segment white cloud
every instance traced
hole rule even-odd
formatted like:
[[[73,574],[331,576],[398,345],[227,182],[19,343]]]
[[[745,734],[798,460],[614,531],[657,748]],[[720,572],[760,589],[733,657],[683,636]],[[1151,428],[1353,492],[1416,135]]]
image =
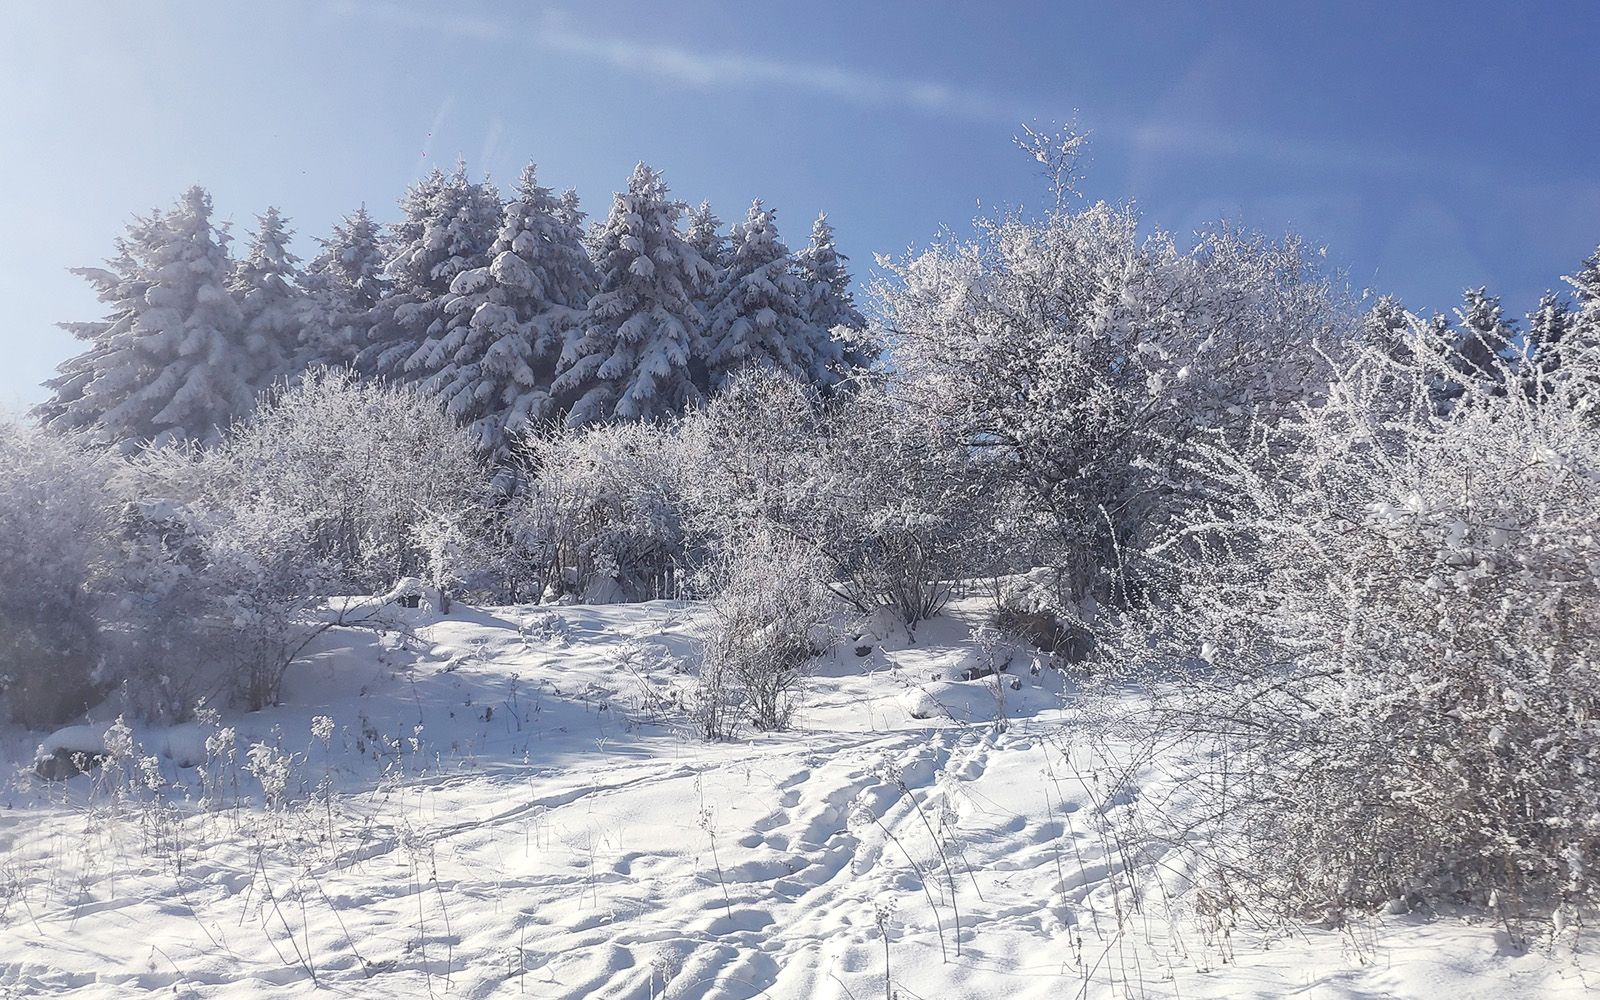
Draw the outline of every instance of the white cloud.
[[[812,92],[869,108],[905,108],[932,115],[1011,125],[1035,116],[1022,101],[932,81],[900,79],[821,64],[785,61],[733,53],[706,53],[673,46],[601,37],[571,29],[560,16],[550,15],[530,39],[541,48],[603,62],[615,68],[699,87],[726,86],[774,86]]]
[[[514,24],[437,8],[420,9],[391,3],[350,4],[343,0],[336,10],[346,15],[373,14],[408,27],[424,27],[470,39],[535,47],[545,51],[605,65],[621,71],[698,88],[726,87],[773,88],[810,93],[868,109],[907,110],[931,116],[1018,128],[1025,122],[1075,120],[1078,112],[1066,107],[1046,108],[1037,100],[979,90],[937,81],[893,77],[826,64],[775,59],[732,52],[708,52],[599,34],[577,28],[559,11],[548,10],[531,25]],[[1141,122],[1098,115],[1085,116],[1097,142],[1126,147],[1136,158],[1257,161],[1292,170],[1333,169],[1354,173],[1466,178],[1477,173],[1412,150],[1361,148],[1235,129],[1219,129],[1201,122],[1165,117]]]

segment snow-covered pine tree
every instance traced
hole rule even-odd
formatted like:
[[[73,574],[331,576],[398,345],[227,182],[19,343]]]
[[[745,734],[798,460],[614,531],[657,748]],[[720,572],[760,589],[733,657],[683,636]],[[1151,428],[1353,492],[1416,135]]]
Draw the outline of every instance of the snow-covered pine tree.
[[[794,260],[779,237],[772,215],[758,199],[752,204],[745,221],[733,229],[728,263],[719,278],[708,314],[705,342],[710,388],[720,389],[739,369],[752,366],[783,373],[808,384],[825,387],[834,383],[842,352],[827,328],[814,326],[807,313],[808,290],[796,272]]]
[[[1513,325],[1505,320],[1499,299],[1480,288],[1465,290],[1462,306],[1455,310],[1459,328],[1452,327],[1444,316],[1436,314],[1424,330],[1423,343],[1439,354],[1448,368],[1448,373],[1436,371],[1428,379],[1435,412],[1441,414],[1451,413],[1463,397],[1476,392],[1500,392],[1499,375],[1504,369],[1496,360],[1511,347],[1516,334]]]
[[[1379,297],[1363,317],[1360,326],[1360,334],[1365,341],[1372,344],[1387,355],[1398,359],[1411,356],[1411,327],[1414,319],[1401,301],[1391,295],[1384,295]]]
[[[1600,366],[1600,247],[1586,259],[1577,273],[1565,279],[1575,290],[1577,298],[1577,312],[1572,337],[1573,349],[1582,351]]]
[[[590,299],[581,335],[564,351],[554,390],[573,401],[567,419],[574,426],[610,419],[661,419],[698,403],[701,397],[690,372],[691,352],[699,337],[700,318],[693,301],[694,290],[711,268],[676,230],[683,204],[672,200],[660,175],[642,162],[633,170],[626,192],[616,194],[608,219],[593,235],[591,246],[598,273],[598,292]]]
[[[514,436],[535,421],[551,416],[553,408],[550,388],[559,355],[580,325],[594,286],[594,272],[583,246],[576,203],[565,205],[538,181],[534,164],[523,170],[514,198],[505,208],[502,227],[490,253],[489,264],[457,273],[442,307],[442,320],[405,363],[405,372],[442,400],[447,412],[469,430],[479,449],[497,463],[508,459]]]
[[[428,337],[440,335],[444,325],[443,305],[458,274],[489,264],[489,251],[500,229],[502,208],[497,191],[489,181],[472,182],[461,162],[448,176],[436,169],[411,188],[400,202],[405,216],[389,233],[385,276],[392,284],[392,291],[375,309],[369,344],[357,355],[355,363],[359,370],[387,377],[405,377],[405,365]]]
[[[248,349],[269,362],[265,377],[256,387],[258,391],[272,382],[289,377],[297,370],[298,343],[306,314],[306,297],[301,288],[298,268],[299,258],[287,248],[292,233],[276,207],[270,207],[258,219],[258,226],[245,257],[236,264],[229,283],[230,290],[238,301],[242,319],[241,329]]]
[[[1577,319],[1568,301],[1548,290],[1541,298],[1538,307],[1528,315],[1527,358],[1522,374],[1525,388],[1535,396],[1545,395],[1549,388],[1549,379],[1562,367],[1562,356],[1568,347]]]
[[[688,212],[685,239],[713,269],[719,269],[726,264],[728,238],[720,232],[723,223],[714,213],[708,201],[704,201]]]
[[[322,249],[306,268],[302,283],[309,300],[300,348],[302,366],[316,365],[341,366],[349,364],[366,344],[372,321],[371,313],[385,292],[384,261],[379,229],[364,205],[333,226],[330,236],[318,241]]]
[[[815,219],[808,244],[797,256],[800,276],[807,289],[806,314],[813,325],[840,342],[843,364],[847,370],[868,368],[876,361],[879,351],[866,336],[866,320],[857,307],[849,287],[851,279],[845,266],[848,258],[837,250],[832,227],[824,211]]]
[[[258,387],[272,376],[277,359],[243,337],[240,309],[227,287],[233,267],[225,247],[229,236],[211,223],[212,201],[205,189],[195,185],[170,210],[134,220],[107,267],[75,270],[93,284],[110,312],[102,322],[63,324],[64,328],[90,343],[89,350],[61,365],[60,375],[45,384],[54,394],[36,412],[53,429],[85,429],[94,441],[129,452],[146,443],[158,446],[181,441],[214,442],[231,422],[253,409]]]

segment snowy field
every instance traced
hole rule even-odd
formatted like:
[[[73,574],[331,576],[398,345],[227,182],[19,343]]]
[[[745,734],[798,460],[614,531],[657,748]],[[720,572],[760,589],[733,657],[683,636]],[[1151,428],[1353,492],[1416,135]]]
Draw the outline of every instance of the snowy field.
[[[290,673],[283,707],[130,735],[136,746],[100,773],[49,784],[31,776],[38,734],[4,731],[7,782],[0,804],[0,996],[231,997],[258,995],[671,998],[1356,997],[1576,997],[1600,982],[1594,961],[1566,940],[1516,955],[1501,948],[1491,927],[1446,915],[1379,917],[1345,930],[1268,931],[1207,911],[1202,894],[1186,890],[1186,851],[1135,846],[1147,810],[1183,812],[1182,761],[1157,759],[1138,772],[1135,794],[1105,795],[1118,762],[1063,743],[1062,727],[1075,693],[1019,660],[1000,678],[961,679],[983,656],[968,637],[984,610],[974,598],[906,637],[844,646],[820,662],[796,731],[707,745],[680,709],[697,609],[681,604],[458,609],[447,619],[419,616],[411,635],[340,631]]]

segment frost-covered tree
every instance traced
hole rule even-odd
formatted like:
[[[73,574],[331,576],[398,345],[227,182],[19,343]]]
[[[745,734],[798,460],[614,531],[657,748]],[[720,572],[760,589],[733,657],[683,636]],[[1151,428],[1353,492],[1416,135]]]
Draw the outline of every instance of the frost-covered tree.
[[[698,206],[689,210],[687,215],[686,241],[715,271],[725,266],[728,249],[728,237],[721,232],[722,222],[714,213],[708,201],[702,201]]]
[[[851,278],[846,268],[848,258],[837,250],[832,227],[825,213],[820,213],[814,222],[808,245],[797,255],[799,274],[807,289],[806,311],[808,319],[814,327],[827,332],[840,343],[843,364],[847,370],[871,367],[880,352],[867,336],[867,321],[856,306],[850,287]]]
[[[1576,356],[1580,355],[1592,361],[1600,358],[1600,248],[1585,260],[1577,273],[1566,278],[1576,294],[1577,304],[1568,345],[1565,349],[1566,354]]]
[[[808,314],[809,291],[796,273],[793,259],[778,234],[772,213],[757,199],[751,206],[744,222],[734,227],[726,266],[719,275],[708,311],[704,339],[710,389],[718,389],[742,368],[755,367],[785,374],[810,384],[826,387],[834,382],[842,353],[827,329],[812,324]]]
[[[482,452],[503,465],[517,436],[535,422],[555,415],[551,392],[557,360],[578,329],[594,286],[594,272],[581,243],[581,231],[572,214],[576,206],[565,208],[549,189],[539,184],[532,163],[522,173],[515,196],[504,210],[503,222],[486,265],[458,272],[441,307],[442,318],[404,364],[405,373],[442,400],[447,413],[469,429]]]
[[[45,383],[53,395],[37,412],[54,429],[84,429],[96,441],[128,451],[144,444],[162,445],[182,441],[215,442],[229,423],[252,410],[258,390],[277,374],[281,363],[273,344],[243,334],[240,307],[227,288],[233,267],[227,252],[228,235],[212,224],[210,195],[197,185],[185,193],[168,213],[156,212],[132,222],[107,267],[75,270],[93,284],[110,314],[101,322],[63,324],[72,334],[91,343],[88,351],[62,364],[59,376]]]
[[[48,433],[35,426],[0,416],[0,562],[6,569],[0,576],[0,716],[32,726],[59,724],[96,701],[96,670],[103,642],[94,611],[97,580],[108,573],[117,553],[112,526],[114,495],[108,485],[114,463],[80,433]]]
[[[363,206],[334,225],[329,236],[318,241],[322,249],[306,268],[302,281],[309,298],[306,320],[301,333],[301,357],[304,366],[317,365],[339,366],[351,363],[366,345],[373,320],[372,312],[385,292],[384,257],[378,225]]]
[[[241,329],[247,348],[264,359],[270,359],[268,371],[273,380],[289,376],[295,368],[297,350],[306,313],[306,299],[300,285],[299,258],[288,249],[291,232],[277,209],[270,206],[260,219],[246,254],[236,265],[228,285],[239,304],[242,320]]]
[[[1216,763],[1186,780],[1209,795],[1226,822],[1201,831],[1228,885],[1268,897],[1294,916],[1316,916],[1435,897],[1487,904],[1503,921],[1600,902],[1593,860],[1600,852],[1600,823],[1594,810],[1600,762],[1593,721],[1600,708],[1600,437],[1578,381],[1556,382],[1541,399],[1499,390],[1517,375],[1509,360],[1485,355],[1494,371],[1465,383],[1455,406],[1441,415],[1430,403],[1429,386],[1461,372],[1453,358],[1433,352],[1419,323],[1414,352],[1404,362],[1368,345],[1338,371],[1325,398],[1232,441],[1195,441],[1187,462],[1197,486],[1160,541],[1133,556],[1152,561],[1161,596],[1124,644],[1105,657],[1113,674],[1132,663],[1159,676],[1154,738],[1167,742],[1185,733],[1200,743],[1190,758]],[[1416,401],[1394,413],[1395,399]]]
[[[133,486],[141,497],[162,498],[163,518],[185,543],[151,550],[149,576],[192,563],[186,612],[197,634],[212,636],[218,665],[230,669],[226,679],[251,708],[275,702],[285,671],[312,637],[331,626],[369,618],[377,610],[367,596],[387,593],[402,578],[458,576],[460,567],[437,565],[445,555],[437,525],[473,523],[480,518],[484,471],[468,436],[419,388],[359,379],[347,369],[316,369],[265,398],[261,407],[214,448],[188,453],[173,449],[147,454],[135,465]]]
[[[691,375],[691,354],[700,337],[700,316],[694,304],[694,290],[710,271],[709,265],[681,236],[676,226],[684,207],[668,197],[668,188],[656,172],[640,162],[629,179],[627,192],[617,193],[607,220],[594,236],[592,249],[598,274],[598,290],[590,301],[580,336],[564,352],[554,389],[572,402],[567,420],[574,426],[608,419],[660,419],[697,404],[702,396]]]
[[[1526,391],[1538,396],[1548,392],[1550,381],[1562,366],[1562,357],[1573,344],[1573,333],[1578,327],[1578,318],[1568,301],[1551,292],[1546,292],[1541,298],[1537,308],[1528,315],[1527,358],[1522,380]]]
[[[973,241],[950,237],[898,265],[877,291],[897,343],[895,380],[911,405],[937,417],[978,459],[994,490],[1014,498],[1017,525],[1029,532],[1012,546],[1035,566],[1046,561],[1058,571],[1062,610],[1090,619],[1103,603],[1137,601],[1139,585],[1121,554],[1165,519],[1185,479],[1175,449],[1196,434],[1245,434],[1254,415],[1280,413],[1325,385],[1326,353],[1350,336],[1352,319],[1304,246],[1293,240],[1277,243],[1223,229],[1203,236],[1194,250],[1183,252],[1163,233],[1141,238],[1135,213],[1098,204],[1082,211],[1057,210],[1041,218],[1012,217],[983,223]]]
[[[501,224],[502,208],[497,191],[489,182],[471,182],[462,163],[447,175],[437,168],[411,188],[400,202],[405,216],[388,234],[385,276],[391,285],[391,292],[377,303],[369,344],[356,356],[356,366],[363,371],[388,377],[405,378],[407,363],[427,338],[441,335],[447,319],[442,309],[457,275],[486,265]]]

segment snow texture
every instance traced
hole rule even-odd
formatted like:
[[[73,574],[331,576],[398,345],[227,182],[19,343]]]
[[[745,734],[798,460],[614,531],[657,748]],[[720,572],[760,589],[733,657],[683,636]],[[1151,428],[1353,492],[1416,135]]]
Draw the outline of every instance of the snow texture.
[[[1117,839],[1143,808],[1202,809],[1185,790],[1183,761],[1101,759],[1052,739],[1075,702],[1054,674],[950,681],[953,666],[970,660],[984,602],[969,599],[920,631],[917,645],[869,636],[870,656],[844,649],[822,657],[796,732],[709,745],[685,734],[672,708],[704,609],[681,604],[458,609],[450,618],[419,611],[410,633],[333,632],[289,678],[284,705],[248,715],[203,718],[184,727],[126,729],[100,771],[55,784],[19,779],[4,790],[0,820],[0,988],[24,997],[423,995],[645,998],[859,998],[885,995],[885,966],[897,995],[929,997],[1437,997],[1578,996],[1595,983],[1591,959],[1565,939],[1524,954],[1501,952],[1492,926],[1444,913],[1379,915],[1347,928],[1279,936],[1208,917],[1183,895],[1195,845],[1160,845],[1154,857],[1129,858]],[[1104,797],[1100,777],[1108,767],[1133,768],[1137,796]],[[103,718],[54,740],[89,747],[115,724]],[[38,739],[6,729],[0,751],[25,762]]]

